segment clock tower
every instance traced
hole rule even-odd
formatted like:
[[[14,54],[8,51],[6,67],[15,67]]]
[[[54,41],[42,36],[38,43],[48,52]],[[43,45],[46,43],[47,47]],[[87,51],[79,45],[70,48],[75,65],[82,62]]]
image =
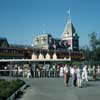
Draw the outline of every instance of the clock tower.
[[[78,34],[77,34],[75,29],[69,16],[69,19],[66,24],[64,31],[61,38],[62,40],[67,42],[69,46],[72,51],[78,51],[79,49],[79,38]],[[69,15],[70,17],[70,12]]]

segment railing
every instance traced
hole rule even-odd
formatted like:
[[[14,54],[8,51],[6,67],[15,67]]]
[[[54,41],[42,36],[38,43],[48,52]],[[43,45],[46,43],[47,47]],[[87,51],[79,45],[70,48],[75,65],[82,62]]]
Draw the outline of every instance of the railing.
[[[63,77],[63,72],[61,76],[60,70],[54,69],[55,70],[50,69],[48,70],[44,69],[46,70],[40,69],[42,70],[37,69],[35,70],[0,70],[0,76],[4,76],[17,77],[21,77],[34,78],[38,78],[45,77],[43,78],[49,77],[47,78],[52,77]],[[88,69],[88,74],[91,75],[93,74],[93,69],[89,70]],[[96,69],[96,75],[100,75],[100,69]],[[80,74],[82,71],[82,69],[80,69]]]
[[[22,71],[14,70],[0,70],[0,76],[4,76],[17,77],[28,77],[26,78],[35,77],[33,78],[38,77],[36,78],[43,77],[59,77],[60,75],[59,76],[59,71],[54,70],[50,71],[52,70],[45,71],[47,70],[42,70],[34,71],[34,69],[31,73],[30,70],[20,70]]]

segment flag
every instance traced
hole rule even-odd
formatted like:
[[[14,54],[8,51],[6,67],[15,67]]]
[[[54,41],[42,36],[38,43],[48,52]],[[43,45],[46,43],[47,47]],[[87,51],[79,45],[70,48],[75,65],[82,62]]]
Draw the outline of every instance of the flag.
[[[70,8],[67,12],[70,16]]]

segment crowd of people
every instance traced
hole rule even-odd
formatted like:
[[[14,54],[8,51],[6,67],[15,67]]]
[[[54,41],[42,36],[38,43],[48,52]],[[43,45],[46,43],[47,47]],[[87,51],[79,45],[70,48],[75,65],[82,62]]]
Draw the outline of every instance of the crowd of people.
[[[70,66],[66,64],[63,69],[64,71],[64,85],[67,86],[68,86],[70,76],[71,78],[71,83],[73,87],[82,87],[82,82],[85,81],[89,81],[87,80],[91,77],[92,80],[96,80],[96,76],[100,76],[100,65],[98,65],[97,69],[96,66],[93,66],[92,69],[90,65],[84,65],[82,69],[78,66],[75,65],[71,66]]]
[[[30,78],[35,78],[48,77],[46,78],[53,77],[63,77],[64,79],[64,85],[67,86],[69,85],[69,78],[71,81],[71,85],[74,87],[82,87],[82,82],[84,81],[88,81],[91,76],[92,81],[93,80],[96,80],[96,76],[99,76],[100,78],[100,65],[96,66],[92,65],[94,66],[87,65],[81,66],[82,67],[76,65],[60,64],[39,64],[41,65],[36,65],[34,66],[30,65],[29,67],[25,67],[25,68],[22,66],[18,65],[14,66],[14,71],[12,71],[14,76],[18,76]]]

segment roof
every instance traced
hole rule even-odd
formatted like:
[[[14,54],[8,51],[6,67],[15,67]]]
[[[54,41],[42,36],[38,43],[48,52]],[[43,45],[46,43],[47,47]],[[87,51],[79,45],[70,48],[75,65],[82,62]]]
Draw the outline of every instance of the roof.
[[[5,47],[9,46],[7,39],[7,38],[0,37],[0,46],[3,47],[1,46]]]
[[[64,30],[62,38],[67,38],[65,37],[73,36],[74,33],[76,33],[76,31],[74,27],[74,25],[73,25],[71,20],[69,20],[69,22],[68,20]]]

